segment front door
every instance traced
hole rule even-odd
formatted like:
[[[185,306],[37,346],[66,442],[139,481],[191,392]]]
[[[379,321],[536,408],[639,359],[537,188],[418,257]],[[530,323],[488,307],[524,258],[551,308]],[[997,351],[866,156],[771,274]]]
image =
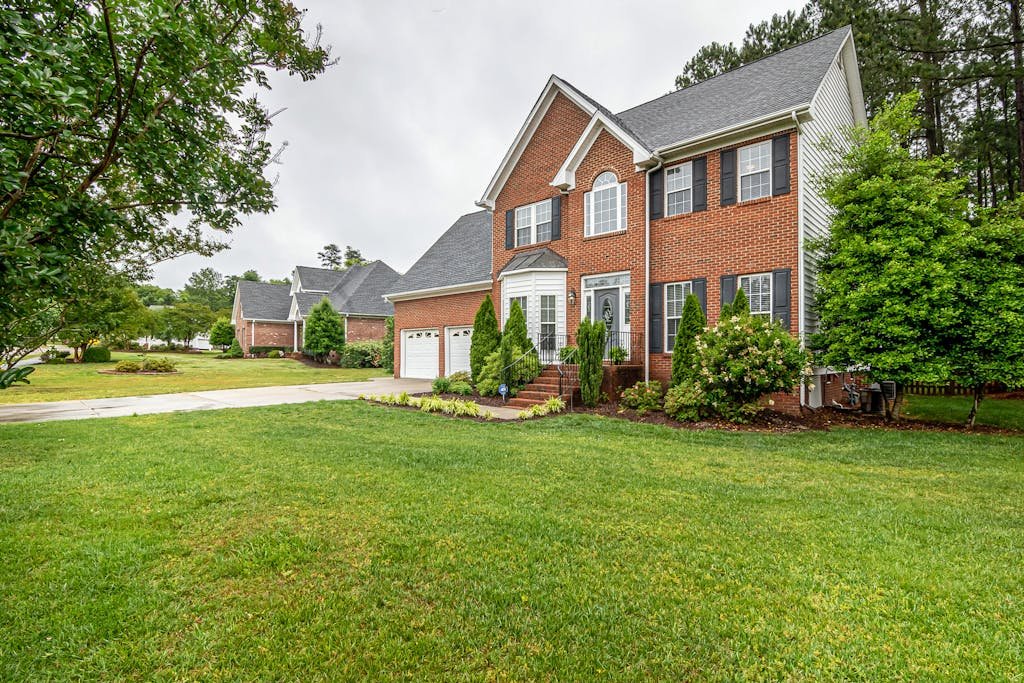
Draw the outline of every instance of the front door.
[[[605,347],[605,354],[607,358],[611,348],[620,345],[619,334],[621,327],[620,310],[620,288],[597,290],[595,294],[595,301],[598,320],[603,320],[605,324],[607,333],[607,341]]]

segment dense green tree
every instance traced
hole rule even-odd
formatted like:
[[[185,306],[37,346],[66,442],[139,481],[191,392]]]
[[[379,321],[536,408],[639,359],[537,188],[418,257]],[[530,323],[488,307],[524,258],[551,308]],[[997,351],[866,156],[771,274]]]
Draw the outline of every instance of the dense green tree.
[[[221,317],[216,320],[210,329],[209,341],[211,345],[221,347],[222,350],[231,345],[233,339],[235,339],[235,328],[231,323],[229,319]]]
[[[486,360],[498,347],[501,340],[501,336],[490,293],[486,293],[484,298],[475,316],[471,340],[470,355],[471,374],[474,382],[479,382],[480,373]]]
[[[692,293],[687,295],[676,332],[672,353],[672,369],[671,386],[675,386],[692,377],[696,363],[696,340],[698,335],[702,333],[706,325],[706,320],[698,298]]]
[[[949,359],[943,342],[955,321],[955,302],[963,296],[953,269],[949,238],[965,230],[966,203],[962,198],[963,180],[951,175],[951,164],[942,157],[916,158],[905,145],[918,123],[912,112],[917,98],[908,95],[876,115],[869,128],[851,130],[851,147],[834,173],[822,179],[825,196],[835,208],[829,237],[820,245],[821,257],[816,307],[820,321],[820,333],[814,340],[822,365],[838,368],[858,366],[874,379],[896,381],[898,388],[895,402],[886,406],[887,416],[899,420],[903,384],[913,381],[944,381],[949,375]]]
[[[343,320],[326,297],[316,304],[311,310],[305,321],[305,338],[303,352],[312,357],[319,362],[325,362],[332,351],[338,353],[342,352],[345,342],[345,329]]]
[[[277,155],[267,138],[272,116],[256,97],[260,87],[269,87],[268,71],[283,70],[307,80],[318,76],[329,63],[328,50],[316,44],[320,33],[303,30],[303,13],[288,0],[243,0],[227,3],[216,0],[123,0],[116,3],[88,0],[20,0],[0,7],[0,204],[0,349],[19,345],[9,336],[25,317],[41,311],[40,302],[72,300],[83,270],[95,269],[143,280],[151,265],[186,253],[211,254],[227,246],[220,236],[239,226],[239,215],[268,212],[274,207],[273,184],[264,171]]]

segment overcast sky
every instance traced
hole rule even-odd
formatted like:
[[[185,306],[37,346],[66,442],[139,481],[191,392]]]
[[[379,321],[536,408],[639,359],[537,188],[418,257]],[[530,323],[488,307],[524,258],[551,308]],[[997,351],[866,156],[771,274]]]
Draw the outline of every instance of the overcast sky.
[[[211,258],[188,256],[157,266],[154,281],[163,286],[179,289],[191,272],[207,265],[229,275],[254,268],[265,278],[287,276],[296,264],[317,265],[316,253],[327,243],[354,246],[368,259],[381,259],[403,273],[458,216],[472,211],[551,73],[558,74],[616,113],[670,91],[681,66],[703,43],[740,41],[747,25],[803,3],[768,0],[663,1],[565,0],[555,2],[444,0],[295,0],[298,6],[308,8],[307,25],[323,24],[324,39],[339,62],[313,83],[275,75],[273,91],[261,94],[269,109],[288,108],[276,118],[271,139],[289,144],[278,167],[277,208],[272,214],[243,217],[243,226],[230,237],[231,248]]]

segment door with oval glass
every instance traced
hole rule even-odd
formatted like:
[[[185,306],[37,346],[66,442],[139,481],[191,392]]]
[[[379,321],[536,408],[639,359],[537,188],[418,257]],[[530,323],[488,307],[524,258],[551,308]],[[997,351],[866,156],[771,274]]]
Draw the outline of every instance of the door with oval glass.
[[[612,288],[595,291],[595,298],[596,310],[600,320],[604,321],[606,328],[605,359],[609,358],[610,350],[613,346],[617,345],[621,330],[620,299],[620,288]]]

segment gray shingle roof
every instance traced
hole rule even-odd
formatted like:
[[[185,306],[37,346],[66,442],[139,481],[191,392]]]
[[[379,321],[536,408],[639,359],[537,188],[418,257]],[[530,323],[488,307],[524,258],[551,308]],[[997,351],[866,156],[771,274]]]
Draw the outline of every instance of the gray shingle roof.
[[[297,266],[296,270],[303,290],[313,290],[325,292],[330,292],[340,282],[346,271],[305,266]]]
[[[843,27],[820,37],[621,112],[617,116],[638,139],[651,149],[657,149],[810,102],[842,44],[851,31],[850,27]]]
[[[500,274],[530,269],[549,268],[547,269],[567,268],[567,261],[549,248],[543,248],[518,254],[510,260],[508,264],[503,268]]]
[[[409,270],[390,287],[389,293],[400,293],[451,286],[487,280],[491,278],[492,215],[490,211],[483,210],[462,216],[431,246]]]
[[[244,280],[239,280],[237,285],[243,319],[272,320],[288,321],[291,303],[290,286],[261,283]]]

